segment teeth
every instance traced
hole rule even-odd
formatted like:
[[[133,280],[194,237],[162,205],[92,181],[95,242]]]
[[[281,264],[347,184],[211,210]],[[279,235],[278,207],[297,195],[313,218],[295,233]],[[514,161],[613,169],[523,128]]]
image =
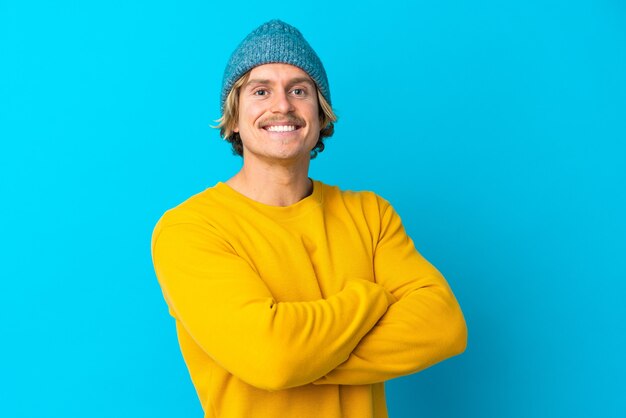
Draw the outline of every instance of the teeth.
[[[274,125],[266,127],[267,130],[271,132],[288,132],[293,131],[297,128],[295,126],[291,126]]]

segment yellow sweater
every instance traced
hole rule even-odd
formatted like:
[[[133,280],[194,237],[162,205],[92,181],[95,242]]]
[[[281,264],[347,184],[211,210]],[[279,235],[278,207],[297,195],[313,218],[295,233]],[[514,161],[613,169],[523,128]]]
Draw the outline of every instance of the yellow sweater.
[[[155,228],[152,244],[154,267],[171,314],[175,319],[181,350],[207,418],[346,418],[387,417],[383,382],[391,378],[412,373],[465,350],[466,328],[461,311],[443,276],[416,251],[394,209],[384,200],[371,192],[344,192],[316,181],[312,195],[289,207],[267,206],[247,198],[221,182],[165,213]]]

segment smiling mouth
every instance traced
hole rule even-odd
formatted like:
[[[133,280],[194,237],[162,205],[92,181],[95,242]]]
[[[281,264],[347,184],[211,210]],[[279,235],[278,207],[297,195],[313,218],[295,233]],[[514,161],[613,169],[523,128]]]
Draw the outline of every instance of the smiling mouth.
[[[294,131],[300,127],[296,125],[269,125],[264,127],[264,129],[270,132],[289,132]]]

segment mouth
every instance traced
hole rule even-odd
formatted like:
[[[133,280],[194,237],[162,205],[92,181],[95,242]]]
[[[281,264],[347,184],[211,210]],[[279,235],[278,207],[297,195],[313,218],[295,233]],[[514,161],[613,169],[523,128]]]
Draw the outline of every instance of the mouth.
[[[299,118],[293,117],[287,118],[269,118],[261,123],[261,128],[270,133],[289,133],[294,132],[300,129],[305,125],[304,121],[300,120]]]
[[[266,131],[271,132],[281,132],[279,133],[287,132],[291,132],[296,130],[300,128],[300,126],[296,125],[268,125],[263,127]]]

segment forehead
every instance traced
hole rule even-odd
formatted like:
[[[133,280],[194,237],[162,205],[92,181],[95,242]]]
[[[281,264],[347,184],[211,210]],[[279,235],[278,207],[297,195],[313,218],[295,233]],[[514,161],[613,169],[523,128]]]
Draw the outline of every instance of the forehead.
[[[268,82],[280,82],[282,81],[287,82],[295,79],[308,81],[313,84],[314,83],[310,76],[303,70],[298,67],[289,64],[277,63],[271,63],[269,64],[263,64],[252,69],[249,74],[249,80],[262,80]]]

